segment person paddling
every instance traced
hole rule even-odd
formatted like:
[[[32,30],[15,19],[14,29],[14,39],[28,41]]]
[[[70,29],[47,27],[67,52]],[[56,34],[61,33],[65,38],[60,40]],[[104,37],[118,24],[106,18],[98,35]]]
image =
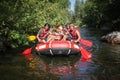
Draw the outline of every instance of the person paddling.
[[[70,23],[69,30],[70,28],[69,33],[71,37],[71,41],[72,40],[75,42],[79,42],[81,38],[80,33],[81,32],[77,29],[75,27],[73,23]]]
[[[91,53],[87,51],[81,43],[80,40],[81,40],[80,31],[81,30],[79,30],[75,27],[73,23],[70,23],[70,27],[69,25],[70,29],[69,32],[71,36],[71,40],[75,42],[79,45],[81,53],[83,58],[88,59],[92,57]]]

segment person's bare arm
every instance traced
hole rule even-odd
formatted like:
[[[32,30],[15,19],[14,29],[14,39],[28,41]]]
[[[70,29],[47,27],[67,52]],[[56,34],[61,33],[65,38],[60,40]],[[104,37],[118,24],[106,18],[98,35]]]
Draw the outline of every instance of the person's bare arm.
[[[76,31],[77,36],[78,34],[78,38],[79,39],[75,40],[75,42],[79,42],[81,38],[81,36],[79,31]]]
[[[39,38],[39,34],[37,34],[38,43],[39,42],[42,40]]]

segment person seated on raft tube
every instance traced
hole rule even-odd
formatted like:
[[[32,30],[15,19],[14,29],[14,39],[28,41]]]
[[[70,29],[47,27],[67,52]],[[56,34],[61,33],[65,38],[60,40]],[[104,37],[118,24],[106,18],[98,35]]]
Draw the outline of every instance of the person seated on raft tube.
[[[64,34],[63,29],[61,25],[58,24],[55,26],[56,27],[51,30],[50,31],[50,35],[48,37],[48,41],[56,40],[60,41],[58,40],[65,40],[66,39]]]
[[[81,38],[80,34],[80,30],[79,30],[75,27],[73,23],[70,23],[69,28],[69,33],[71,40],[75,42],[79,42]]]
[[[68,22],[63,28],[63,32],[66,39],[66,40],[70,40],[69,41],[73,38],[72,37],[69,31],[70,31],[70,28]]]
[[[48,38],[50,28],[50,24],[46,23],[42,29],[41,27],[37,35],[38,42],[46,42],[47,40],[47,36]]]
[[[65,26],[65,29],[69,31],[70,29],[70,27],[68,26],[70,26],[68,22]]]

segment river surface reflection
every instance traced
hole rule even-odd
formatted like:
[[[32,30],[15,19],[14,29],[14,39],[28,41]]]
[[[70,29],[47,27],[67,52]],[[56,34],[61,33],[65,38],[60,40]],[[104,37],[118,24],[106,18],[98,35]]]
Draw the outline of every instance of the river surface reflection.
[[[79,56],[59,57],[52,57],[40,56],[36,55],[34,51],[33,52],[31,55],[27,55],[25,56],[21,55],[21,53],[23,50],[23,48],[15,49],[17,50],[12,50],[4,55],[5,56],[0,56],[0,80],[120,80],[120,45],[113,45],[106,43],[104,43],[100,41],[100,37],[102,33],[98,30],[91,29],[89,30],[85,28],[81,28],[81,34],[82,38],[89,40],[91,40],[94,44],[95,46],[92,52],[92,58],[88,60],[86,60],[82,58]]]
[[[60,79],[58,80],[100,80],[100,78],[104,78],[102,74],[103,69],[102,68],[100,65],[96,64],[90,59],[86,60],[86,59],[79,57],[81,56],[77,56],[61,57],[51,57],[39,56],[41,57],[37,56],[28,55],[24,57],[29,61],[29,67],[35,71],[34,74],[40,76],[41,72],[40,74],[41,70],[43,75],[44,74],[46,77],[49,74],[53,74],[51,75],[58,76],[56,77]],[[55,77],[51,78],[48,79],[52,80],[56,78]],[[46,74],[47,72],[48,74]]]

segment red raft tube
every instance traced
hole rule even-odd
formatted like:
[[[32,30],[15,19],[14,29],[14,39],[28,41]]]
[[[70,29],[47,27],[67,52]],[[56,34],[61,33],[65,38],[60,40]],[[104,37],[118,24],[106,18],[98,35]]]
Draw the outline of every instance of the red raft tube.
[[[47,43],[40,43],[36,45],[35,49],[37,53],[37,54],[42,55],[54,56],[57,55],[67,55],[65,56],[74,55],[80,54],[80,48],[76,43],[69,41],[64,41],[60,40],[62,41],[51,41]]]

